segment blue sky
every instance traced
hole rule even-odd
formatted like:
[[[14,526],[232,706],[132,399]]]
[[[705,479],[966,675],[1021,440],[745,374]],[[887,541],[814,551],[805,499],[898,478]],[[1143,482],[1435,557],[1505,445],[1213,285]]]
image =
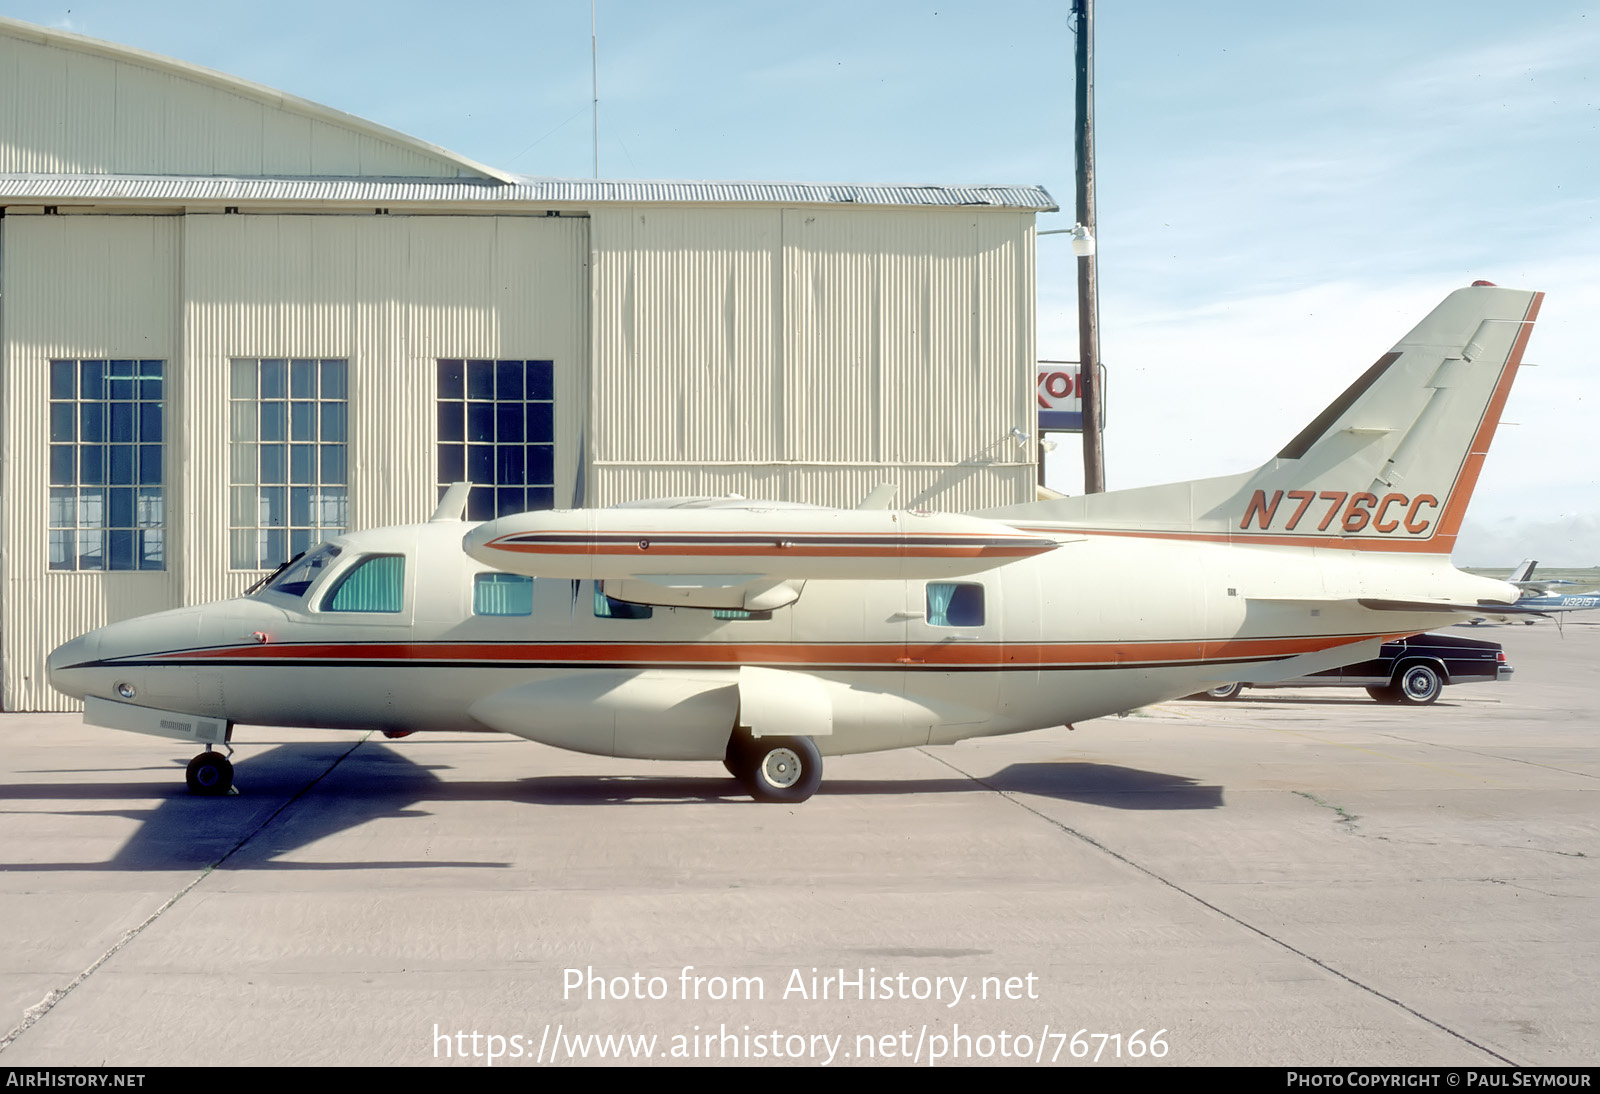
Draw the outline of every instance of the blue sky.
[[[1600,565],[1600,432],[1587,419],[1600,394],[1600,5],[1551,0],[1518,8],[1475,0],[1323,5],[1099,0],[1096,24],[1102,352],[1108,364],[1107,486],[1114,488],[1242,470],[1262,461],[1451,289],[1480,278],[1549,292],[1521,379],[1455,557],[1463,565],[1508,565],[1531,553],[1551,565]],[[649,3],[600,0],[601,174],[607,177],[1044,184],[1070,212],[1040,217],[1041,229],[1071,226],[1072,41],[1064,3]],[[584,1],[434,4],[162,2],[0,2],[0,14],[176,56],[364,116],[495,166],[536,176],[591,174],[589,5]],[[1074,270],[1063,239],[1039,241],[1039,356],[1076,357]],[[1077,490],[1076,438],[1066,437],[1048,465],[1053,486]]]

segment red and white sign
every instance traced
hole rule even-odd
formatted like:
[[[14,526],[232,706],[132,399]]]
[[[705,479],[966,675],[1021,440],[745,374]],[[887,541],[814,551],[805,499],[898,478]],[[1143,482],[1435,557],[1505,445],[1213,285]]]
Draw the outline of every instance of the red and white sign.
[[[1079,363],[1075,362],[1048,362],[1039,362],[1037,374],[1038,426],[1041,431],[1082,432],[1082,388]],[[1101,423],[1104,424],[1104,364],[1101,368]]]

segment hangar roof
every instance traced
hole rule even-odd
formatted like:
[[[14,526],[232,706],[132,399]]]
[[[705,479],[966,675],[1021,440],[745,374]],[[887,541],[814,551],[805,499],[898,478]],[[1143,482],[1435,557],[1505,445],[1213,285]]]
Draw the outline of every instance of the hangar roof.
[[[469,179],[274,179],[201,176],[53,175],[0,175],[0,202],[53,204],[57,202],[346,203],[363,205],[438,204],[599,204],[603,203],[818,204],[856,204],[870,206],[977,206],[1048,212],[1058,207],[1043,186],[1007,186],[873,185],[765,182],[584,180],[514,176],[508,184]]]
[[[739,181],[622,181],[531,177],[502,172],[373,122],[233,76],[123,45],[0,17],[0,205],[196,205],[505,207],[589,206],[603,203],[836,205],[1005,208],[1023,211],[1056,211],[1056,203],[1041,186],[862,185]]]

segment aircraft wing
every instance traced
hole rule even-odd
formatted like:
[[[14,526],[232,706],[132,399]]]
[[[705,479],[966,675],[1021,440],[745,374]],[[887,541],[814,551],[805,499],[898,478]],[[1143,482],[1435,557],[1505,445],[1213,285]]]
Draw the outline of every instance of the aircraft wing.
[[[980,572],[1053,550],[1074,537],[1025,532],[991,520],[951,514],[880,510],[846,510],[775,508],[621,509],[532,512],[505,517],[478,526],[467,534],[462,545],[470,556],[497,569],[536,576],[600,580],[657,580],[664,576],[791,580],[820,579],[897,580],[945,578]]]
[[[1064,542],[1083,537],[1024,532],[998,522],[962,515],[880,509],[845,510],[740,501],[711,506],[637,507],[522,513],[482,524],[466,534],[462,547],[472,558],[497,569],[531,576],[601,581],[607,596],[635,602],[768,611],[796,600],[805,581],[814,579],[935,580],[977,573],[1056,549]]]

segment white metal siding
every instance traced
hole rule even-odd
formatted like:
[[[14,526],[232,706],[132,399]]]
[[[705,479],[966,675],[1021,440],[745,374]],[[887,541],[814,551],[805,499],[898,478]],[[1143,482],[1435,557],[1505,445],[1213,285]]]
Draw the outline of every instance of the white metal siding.
[[[462,173],[462,163],[264,101],[232,92],[172,62],[165,67],[139,61],[13,36],[0,27],[0,173],[452,177]]]
[[[234,357],[332,357],[349,359],[350,521],[355,529],[425,520],[435,499],[435,362],[439,357],[549,359],[556,361],[558,422],[556,464],[557,498],[567,504],[576,478],[578,434],[586,414],[587,254],[586,222],[580,218],[189,216],[184,255],[187,345],[187,449],[208,462],[227,450],[227,364]],[[234,594],[253,577],[227,571],[227,470],[207,465],[195,474],[195,494],[182,539],[187,555],[214,561],[189,573],[182,594],[189,603]]]
[[[179,217],[68,218],[11,216],[0,222],[0,409],[7,458],[0,465],[4,541],[0,545],[0,634],[4,649],[4,709],[61,709],[66,700],[49,688],[43,672],[44,656],[55,646],[94,625],[160,610],[173,604],[177,585],[175,545],[168,541],[166,572],[53,572],[48,569],[48,438],[49,362],[54,358],[144,358],[165,360],[170,376],[180,352],[177,312]],[[180,511],[181,499],[173,488],[180,460],[170,447],[165,460],[168,514]],[[166,395],[171,425],[172,389]]]
[[[595,212],[595,504],[668,493],[748,493],[756,481],[788,500],[853,505],[862,478],[900,482],[902,500],[952,510],[1022,501],[1030,496],[1035,473],[1031,450],[1020,448],[1008,430],[1034,427],[1032,216],[1014,211],[939,211],[920,209],[683,209],[633,206]]]

